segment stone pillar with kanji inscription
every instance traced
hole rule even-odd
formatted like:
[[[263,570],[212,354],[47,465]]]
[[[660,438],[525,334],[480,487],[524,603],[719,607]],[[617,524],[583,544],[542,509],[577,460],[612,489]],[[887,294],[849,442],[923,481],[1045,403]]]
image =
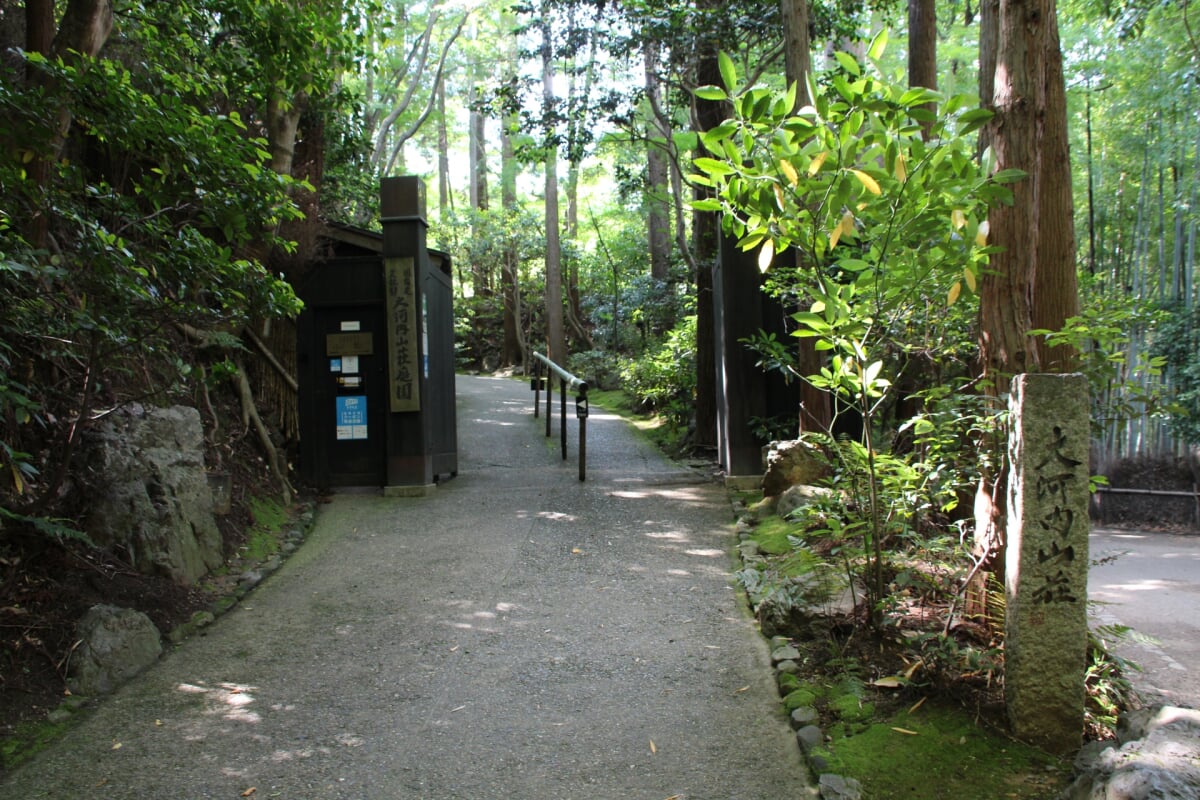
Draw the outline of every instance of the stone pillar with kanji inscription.
[[[1084,679],[1087,645],[1088,506],[1089,492],[1089,419],[1087,379],[1081,375],[1024,374],[1014,378],[1010,400],[1009,452],[1011,471],[1008,495],[1006,582],[1007,591],[1005,692],[1008,716],[1015,736],[1053,753],[1069,753],[1080,747],[1084,716]]]

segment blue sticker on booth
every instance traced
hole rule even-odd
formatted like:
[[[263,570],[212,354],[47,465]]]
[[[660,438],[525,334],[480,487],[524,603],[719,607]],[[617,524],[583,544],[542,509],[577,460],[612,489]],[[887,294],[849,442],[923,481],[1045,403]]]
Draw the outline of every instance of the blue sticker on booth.
[[[337,396],[336,401],[336,439],[343,440],[367,439],[367,396]]]

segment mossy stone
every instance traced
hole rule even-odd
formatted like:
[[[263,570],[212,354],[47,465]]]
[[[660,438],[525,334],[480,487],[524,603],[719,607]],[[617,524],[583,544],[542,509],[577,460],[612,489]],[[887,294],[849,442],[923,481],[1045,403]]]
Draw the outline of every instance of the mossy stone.
[[[785,708],[789,714],[797,708],[814,705],[818,696],[809,688],[797,688],[786,695],[783,700]]]
[[[777,675],[777,682],[781,694],[786,695],[800,687],[800,679],[794,674],[780,671]]]

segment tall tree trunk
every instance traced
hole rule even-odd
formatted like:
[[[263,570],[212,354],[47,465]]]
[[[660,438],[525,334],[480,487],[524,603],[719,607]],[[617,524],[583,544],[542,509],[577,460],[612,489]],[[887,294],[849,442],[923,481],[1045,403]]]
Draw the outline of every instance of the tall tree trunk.
[[[43,0],[26,3],[26,40],[32,51],[44,54],[51,58],[60,57],[66,62],[82,68],[88,60],[96,58],[111,34],[114,23],[112,0],[69,0],[56,34],[47,42],[53,30],[54,3]],[[62,157],[73,119],[73,111],[67,100],[58,100],[56,119],[45,153],[34,159],[29,166],[29,180],[39,188],[46,188],[52,173],[51,166]],[[36,248],[44,248],[48,242],[49,220],[45,209],[39,209],[30,219],[26,238]],[[48,96],[53,96],[57,87],[55,80],[44,78],[44,72],[27,75],[32,82],[42,82]]]
[[[1068,319],[1079,314],[1076,261],[1076,240],[1067,123],[1067,110],[1063,67],[1054,0],[1047,3],[1043,85],[1038,120],[1042,128],[1035,139],[1039,142],[1036,181],[1037,201],[1035,219],[1038,233],[1033,287],[1032,324],[1035,329],[1061,330]],[[1071,346],[1048,347],[1044,337],[1037,337],[1039,369],[1044,372],[1063,373],[1074,371],[1078,362],[1078,353]]]
[[[785,35],[785,66],[787,83],[797,85],[796,104],[798,108],[810,103],[807,87],[811,64],[807,0],[781,0],[781,10]],[[833,404],[830,394],[804,381],[800,387],[800,407],[798,417],[798,427],[801,432],[828,432],[833,426]],[[812,338],[800,338],[797,342],[797,370],[804,376],[818,374],[824,363],[823,357],[816,349],[816,340]],[[781,259],[790,259],[796,268],[807,268],[804,264],[797,263],[798,252],[781,253]]]
[[[449,153],[449,138],[446,109],[445,84],[444,79],[439,79],[436,89],[437,99],[437,106],[438,178],[438,201],[439,219],[445,220],[451,208],[451,195]]]
[[[488,174],[486,142],[485,115],[478,110],[472,109],[469,117],[470,145],[471,205],[477,211],[487,211],[489,207]]]
[[[807,78],[811,71],[811,54],[810,50],[808,0],[781,0],[781,15],[783,24],[784,40],[785,73],[788,84],[797,83],[796,107],[802,107],[810,103],[811,99],[808,95]]]
[[[26,29],[25,46],[27,53],[43,55],[49,55],[55,35],[54,0],[25,0],[25,25]],[[31,82],[36,81],[37,68],[32,62],[26,64],[26,81]]]
[[[995,30],[981,29],[981,44],[995,45],[995,56],[981,50],[981,64],[994,64],[991,81],[981,81],[981,96],[990,98],[995,115],[986,128],[985,142],[993,150],[997,170],[1018,169],[1028,176],[1012,185],[1013,204],[994,206],[989,214],[990,243],[998,247],[980,281],[980,365],[988,392],[998,400],[1007,394],[1012,376],[1025,372],[1070,369],[1076,355],[1069,351],[1049,352],[1028,333],[1034,327],[1061,328],[1063,320],[1077,312],[1073,210],[1066,131],[1066,106],[1054,0],[1000,0],[994,16],[985,3],[981,25],[995,21]],[[988,569],[1003,570],[1007,464],[982,471],[976,502],[975,552]],[[980,611],[986,597],[979,585],[971,593],[968,611]]]
[[[503,332],[502,361],[504,365],[524,364],[526,359],[525,343],[523,335],[521,301],[519,281],[519,253],[513,234],[506,234],[503,256],[501,280],[503,304]],[[505,120],[502,125],[501,140],[501,200],[506,218],[513,220],[518,213],[516,187],[517,162],[509,125],[516,125],[515,120]]]
[[[567,354],[564,323],[559,211],[558,171],[558,147],[554,137],[547,135],[544,165],[544,194],[546,239],[545,258],[545,305],[547,354],[550,359],[565,366]],[[543,16],[542,69],[544,113],[547,119],[552,119],[557,101],[554,92],[553,42],[548,4],[543,1]]]
[[[486,146],[484,116],[472,106],[476,91],[473,80],[469,93],[468,102],[471,107],[468,123],[469,197],[471,207],[474,212],[473,224],[478,234],[483,212],[487,211],[489,202],[488,192]],[[471,266],[473,286],[477,296],[490,296],[494,289],[491,264],[477,259]]]
[[[1032,302],[1037,238],[1036,209],[1037,138],[1044,55],[1041,13],[1044,0],[998,0],[994,37],[981,30],[981,43],[994,41],[996,49],[991,87],[993,119],[989,122],[985,138],[993,149],[997,169],[1020,169],[1028,176],[1012,185],[1013,203],[996,205],[989,213],[990,241],[1002,249],[993,255],[979,283],[980,305],[980,365],[989,394],[997,399],[1006,396],[1013,375],[1037,370],[1037,346],[1028,333],[1032,326]],[[1003,569],[1007,468],[1001,463],[982,471],[975,504],[975,553],[988,570]],[[983,576],[968,596],[968,613],[986,612],[986,588]],[[1003,444],[992,441],[992,450],[1000,450]],[[981,64],[989,60],[981,51]]]
[[[980,0],[979,11],[979,87],[980,107],[990,109],[994,106],[995,90],[995,76],[998,53],[1000,0]],[[982,154],[990,145],[991,127],[985,126],[980,130],[978,151]]]
[[[667,139],[669,132],[662,129],[657,116],[652,114],[649,118],[647,134],[647,184],[645,194],[647,209],[648,241],[651,278],[664,282],[668,280],[671,250],[670,212],[669,201]],[[645,88],[648,99],[656,109],[660,103],[661,93],[658,63],[659,50],[657,44],[647,41],[644,50],[645,74]]]
[[[719,250],[720,223],[716,213],[696,211],[692,216],[692,233],[695,273],[697,319],[696,352],[697,385],[694,444],[699,447],[717,447],[717,375],[715,346],[714,271]],[[696,41],[696,85],[723,85],[718,62],[720,43],[717,34],[700,31]],[[730,109],[723,103],[695,98],[693,102],[693,127],[698,133],[713,129],[729,116]],[[720,12],[721,0],[697,0],[697,10],[702,18],[711,18]],[[702,186],[694,190],[697,200],[709,196]]]
[[[936,0],[908,0],[908,74],[910,87],[921,87],[936,90],[938,83],[936,56],[937,36]],[[923,135],[927,139],[933,121],[922,122]],[[936,112],[936,104],[930,103],[923,107],[931,112]]]

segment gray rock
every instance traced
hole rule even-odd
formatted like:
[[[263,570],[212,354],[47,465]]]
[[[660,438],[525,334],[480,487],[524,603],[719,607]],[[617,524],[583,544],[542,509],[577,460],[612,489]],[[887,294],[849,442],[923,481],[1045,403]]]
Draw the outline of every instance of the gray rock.
[[[837,573],[825,571],[794,579],[786,591],[776,591],[761,600],[755,611],[762,633],[767,636],[782,635],[793,637],[823,637],[846,617],[853,614],[856,600],[865,596],[861,589],[851,590],[844,577]]]
[[[794,646],[786,645],[774,649],[771,654],[772,661],[776,663],[784,661],[793,661],[801,656],[799,652]]]
[[[1123,718],[1118,733],[1118,746],[1085,747],[1076,759],[1076,780],[1062,795],[1062,800],[1182,800],[1200,797],[1200,711],[1166,706],[1136,710]]]
[[[826,459],[818,446],[802,440],[773,442],[767,447],[765,457],[765,472],[763,480],[763,491],[765,496],[772,497],[780,495],[790,486],[801,484],[810,485],[829,474]]]
[[[262,581],[264,576],[262,571],[256,570],[248,570],[239,576],[238,584],[240,588],[247,590],[256,586]]]
[[[57,724],[65,722],[69,720],[73,717],[73,713],[70,709],[59,706],[48,713],[46,718],[48,723]]]
[[[794,728],[799,729],[812,725],[817,719],[817,713],[814,708],[805,706],[793,710],[791,714],[791,722]]]
[[[85,438],[88,468],[99,493],[88,500],[91,508],[85,529],[95,542],[125,556],[141,573],[164,575],[181,584],[189,585],[223,563],[222,540],[213,515],[213,499],[204,465],[202,427],[198,410],[180,406],[164,409],[131,408],[111,415]]]
[[[780,517],[787,518],[797,511],[819,501],[833,497],[837,494],[832,490],[827,488],[802,484],[789,486],[780,496],[776,505],[776,512]]]
[[[799,665],[794,659],[785,659],[776,664],[776,669],[779,673],[790,674],[797,674],[800,670]]]
[[[91,696],[108,693],[158,660],[162,652],[161,635],[153,622],[142,612],[105,605],[92,607],[78,624],[78,633],[81,643],[75,650],[72,662],[72,677],[69,683],[72,693]]]
[[[824,739],[823,734],[820,728],[814,725],[807,725],[797,730],[796,734],[797,740],[801,748],[806,754],[822,744]]]
[[[861,784],[855,779],[827,773],[820,775],[819,780],[820,797],[824,800],[860,800],[862,793]]]
[[[760,554],[758,542],[752,539],[745,539],[737,546],[743,558],[751,558]]]

